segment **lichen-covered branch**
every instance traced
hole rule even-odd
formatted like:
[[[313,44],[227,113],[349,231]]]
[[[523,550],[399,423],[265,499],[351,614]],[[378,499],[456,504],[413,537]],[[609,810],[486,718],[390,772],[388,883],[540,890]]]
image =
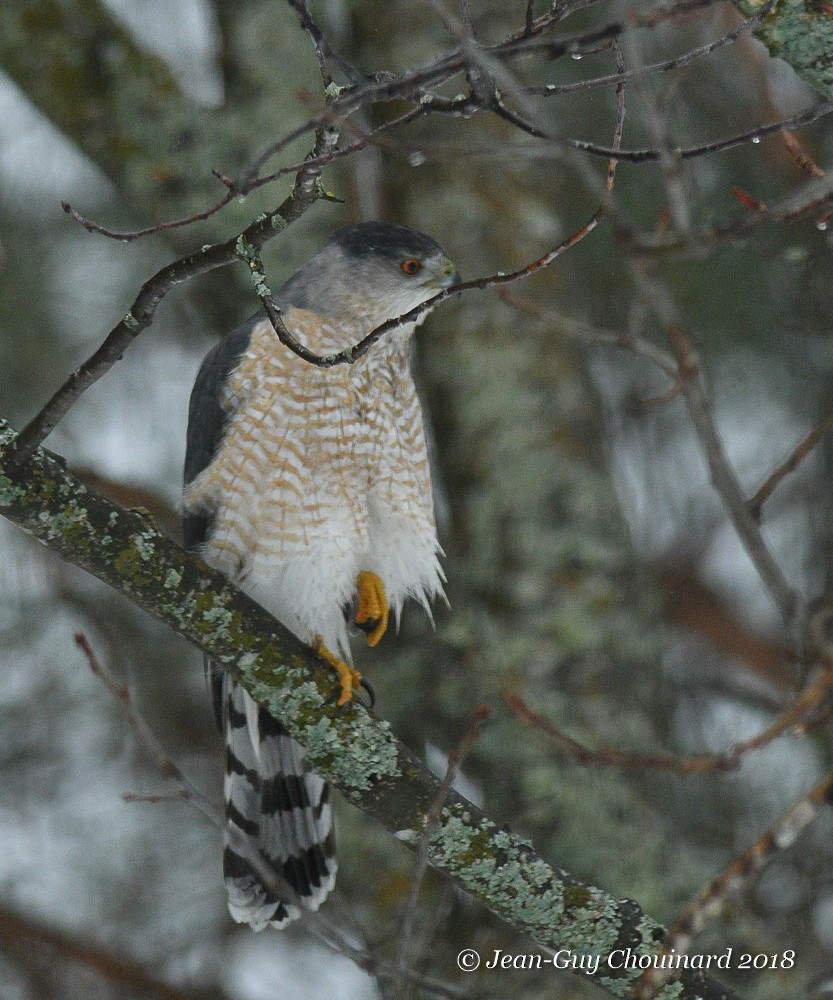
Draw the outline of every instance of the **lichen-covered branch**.
[[[781,0],[773,12],[769,14],[755,30],[756,36],[765,44],[772,55],[787,62],[800,77],[828,99],[833,98],[833,20],[828,3],[803,0]],[[753,16],[763,4],[760,0],[733,0],[734,4],[745,17]]]
[[[24,467],[14,463],[16,432],[0,419],[0,512],[54,551],[124,593],[139,606],[196,644],[226,669],[303,744],[317,770],[340,789],[345,796],[413,847],[419,844],[440,783],[412,753],[392,736],[389,725],[354,702],[343,711],[336,707],[337,682],[329,667],[259,606],[195,556],[179,548],[140,513],[115,506],[80,483],[56,457],[39,448]],[[612,952],[630,948],[636,954],[657,954],[664,930],[631,901],[619,901],[543,861],[526,841],[496,824],[470,803],[452,791],[429,840],[429,862],[497,914],[531,936],[540,946],[602,957],[593,979],[614,996],[625,996],[639,969],[610,969],[603,959]],[[733,994],[699,970],[686,970],[663,987],[662,1000],[731,1000]]]

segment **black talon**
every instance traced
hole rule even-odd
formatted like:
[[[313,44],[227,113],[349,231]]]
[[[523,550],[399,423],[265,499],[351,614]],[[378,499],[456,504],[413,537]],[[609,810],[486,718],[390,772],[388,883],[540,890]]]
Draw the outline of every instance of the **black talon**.
[[[360,682],[361,687],[368,693],[370,701],[369,707],[372,711],[375,705],[376,697],[373,686],[369,682],[362,678]]]
[[[354,625],[359,629],[368,634],[372,632],[379,626],[381,619],[377,617],[373,618],[369,618],[361,622],[360,622],[354,618]]]

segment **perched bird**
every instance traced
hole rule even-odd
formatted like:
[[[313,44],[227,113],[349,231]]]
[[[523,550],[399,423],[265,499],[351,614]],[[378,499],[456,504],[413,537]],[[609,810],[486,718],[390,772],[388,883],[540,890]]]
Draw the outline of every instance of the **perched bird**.
[[[228,335],[205,357],[191,395],[184,476],[184,542],[261,604],[303,641],[314,645],[340,674],[342,703],[350,699],[361,677],[351,664],[347,615],[376,644],[387,627],[389,608],[397,614],[408,597],[425,605],[444,592],[422,415],[408,363],[414,322],[391,330],[355,363],[324,368],[305,362],[280,343],[268,319],[258,317]],[[337,867],[329,786],[312,770],[300,745],[229,676],[209,663],[215,711],[226,743],[224,874],[232,917],[259,930],[269,924],[280,927],[301,915],[299,906],[315,911],[333,888]],[[404,313],[460,280],[455,268],[434,240],[411,228],[377,221],[342,228],[274,296],[288,330],[319,355],[352,346],[381,324]],[[295,891],[282,896],[252,858],[259,858]]]

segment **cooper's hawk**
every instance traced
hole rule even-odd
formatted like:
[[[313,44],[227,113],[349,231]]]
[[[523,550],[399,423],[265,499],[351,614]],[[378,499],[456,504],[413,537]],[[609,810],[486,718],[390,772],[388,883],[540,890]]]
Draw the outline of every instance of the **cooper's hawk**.
[[[410,342],[415,323],[394,329],[354,364],[323,368],[305,362],[281,344],[268,321],[257,318],[227,336],[205,358],[191,396],[184,480],[184,539],[304,641],[317,644],[342,675],[342,702],[349,699],[360,675],[351,667],[346,614],[376,643],[386,628],[389,606],[397,615],[407,597],[426,605],[443,590],[421,409],[409,369]],[[336,868],[329,787],[309,766],[303,750],[269,714],[223,672],[212,667],[213,704],[226,741],[224,873],[232,917],[260,929],[270,923],[281,927],[299,915],[299,906],[316,910],[334,885]],[[288,329],[318,355],[340,350],[459,280],[456,269],[434,241],[415,229],[376,221],[343,228],[287,282],[275,298]],[[296,901],[289,901],[246,859],[259,855],[296,891]]]

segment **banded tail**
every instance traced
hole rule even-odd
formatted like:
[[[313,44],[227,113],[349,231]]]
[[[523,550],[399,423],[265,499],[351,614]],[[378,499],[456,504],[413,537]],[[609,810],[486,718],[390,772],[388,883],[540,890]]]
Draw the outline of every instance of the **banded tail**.
[[[236,921],[249,924],[257,931],[271,924],[279,929],[300,916],[302,908],[316,911],[335,885],[337,865],[329,785],[311,769],[302,747],[288,735],[283,726],[226,674],[221,677],[222,724],[226,745],[224,860],[223,867],[231,914]],[[277,877],[268,881],[245,856],[259,856]],[[282,880],[290,885],[292,893],[279,892]]]

